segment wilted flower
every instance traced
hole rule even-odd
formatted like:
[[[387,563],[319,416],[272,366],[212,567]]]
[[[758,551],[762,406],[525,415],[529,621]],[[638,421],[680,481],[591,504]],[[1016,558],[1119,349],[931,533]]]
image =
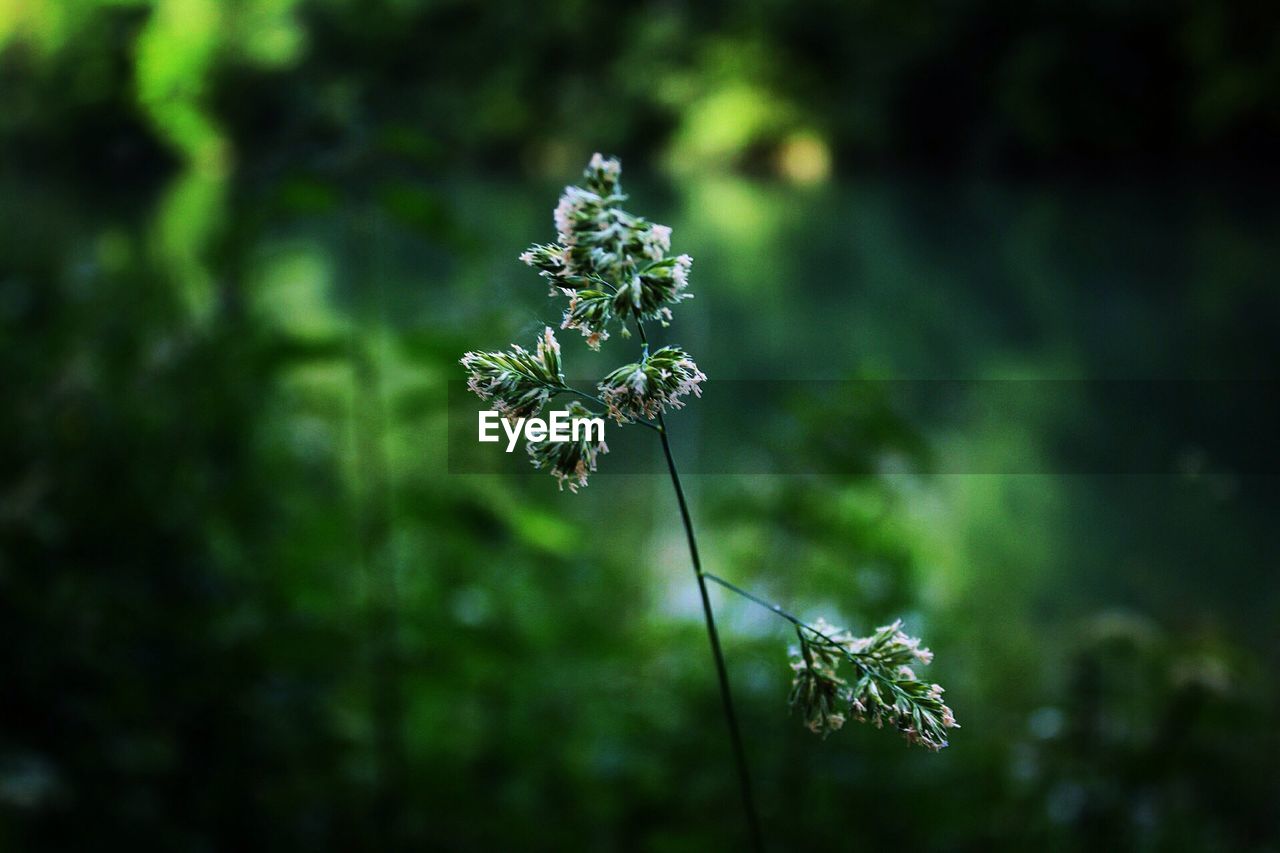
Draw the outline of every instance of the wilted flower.
[[[526,448],[536,469],[548,468],[558,482],[561,489],[567,484],[570,491],[576,493],[579,487],[587,486],[588,475],[596,470],[597,456],[609,452],[602,436],[597,440],[589,438],[589,430],[582,430],[578,439],[560,442],[548,440],[527,443]],[[599,417],[576,401],[572,401],[567,408],[570,418]]]
[[[936,751],[948,746],[946,730],[959,727],[952,711],[942,700],[943,687],[918,679],[909,662],[929,663],[933,654],[920,646],[920,641],[903,633],[900,621],[882,627],[869,637],[857,638],[820,620],[816,626],[799,627],[800,646],[791,652],[792,668],[796,673],[792,690],[792,705],[801,709],[810,728],[825,735],[845,721],[843,715],[836,726],[821,722],[845,711],[856,720],[895,728],[910,742]],[[837,674],[839,661],[849,662],[852,672],[847,682]],[[840,700],[834,706],[832,696]]]
[[[680,397],[690,394],[701,397],[700,383],[707,378],[680,347],[665,346],[636,363],[625,365],[611,372],[599,385],[602,398],[608,407],[610,416],[620,423],[639,418],[652,419],[671,408],[678,409],[684,407]]]
[[[484,400],[492,400],[498,412],[509,419],[533,416],[540,411],[553,394],[566,386],[560,362],[560,348],[552,330],[548,326],[537,342],[534,354],[515,344],[506,352],[467,352],[460,361],[469,374],[468,388]]]

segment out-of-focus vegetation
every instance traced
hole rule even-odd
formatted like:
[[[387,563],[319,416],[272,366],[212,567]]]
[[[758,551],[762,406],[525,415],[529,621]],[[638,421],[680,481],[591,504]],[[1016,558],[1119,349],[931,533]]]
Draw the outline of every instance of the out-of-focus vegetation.
[[[7,44],[6,75],[23,83],[8,93],[4,127],[38,152],[54,141],[74,148],[81,160],[105,166],[119,150],[83,151],[83,133],[96,133],[100,143],[141,132],[139,122],[204,170],[227,169],[229,139],[242,161],[331,159],[371,147],[430,162],[523,163],[561,177],[585,148],[659,153],[676,168],[756,164],[803,180],[821,176],[833,160],[1030,167],[1103,163],[1143,168],[1193,159],[1270,164],[1280,100],[1280,27],[1266,4],[1095,0],[1067,7],[974,1],[927,8],[882,2],[779,2],[618,4],[313,0],[10,0],[0,10],[0,44]]]
[[[1276,850],[1279,791],[1275,458],[1249,427],[1274,409],[1182,405],[1154,444],[1176,439],[1169,475],[1051,472],[1085,448],[1144,442],[1106,378],[1270,379],[1276,365],[1280,214],[1272,184],[1280,84],[1280,29],[1266,5],[1101,2],[1065,7],[970,2],[926,10],[891,3],[559,4],[262,0],[0,0],[0,847],[7,849],[723,849],[741,842],[736,790],[673,500],[662,477],[597,475],[581,495],[558,494],[547,477],[449,473],[446,394],[463,350],[525,339],[549,317],[544,288],[514,255],[552,230],[548,200],[596,148],[625,154],[631,190],[698,260],[680,335],[714,381],[873,378],[1071,379],[1010,409],[975,400],[944,423],[912,423],[870,384],[844,399],[798,394],[767,420],[749,474],[690,478],[710,567],[804,613],[837,614],[863,630],[901,613],[939,654],[932,668],[965,727],[936,757],[854,726],[820,743],[785,715],[787,631],[744,602],[718,600],[768,837],[776,848]],[[681,454],[746,427],[690,411],[672,418]],[[1040,473],[960,475],[1013,455]],[[759,474],[787,462],[803,454],[806,475]]]

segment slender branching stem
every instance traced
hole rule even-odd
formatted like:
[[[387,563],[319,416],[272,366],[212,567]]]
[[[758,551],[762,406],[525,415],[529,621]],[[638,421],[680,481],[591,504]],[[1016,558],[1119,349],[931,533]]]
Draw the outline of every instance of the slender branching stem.
[[[583,399],[604,406],[604,402],[598,397],[568,386],[560,386],[555,389],[557,393],[566,393],[575,395]]]
[[[753,793],[747,759],[734,705],[725,661],[716,625],[706,582],[707,576],[702,569],[696,536],[676,463],[671,450],[669,435],[663,416],[660,412],[657,418],[661,442],[685,531],[702,605],[704,618],[717,673],[721,698],[738,772],[741,795],[746,816],[752,849],[758,853],[763,852],[763,841]],[[648,342],[642,325],[637,323],[641,339],[647,350]]]
[[[746,590],[727,580],[708,572],[702,572],[705,578],[767,609],[791,623],[798,629],[802,629],[809,632],[819,638],[824,639],[835,645],[840,645],[839,641],[790,613],[778,605],[760,597]]]
[[[709,572],[703,572],[704,576],[715,583],[763,607],[780,616],[799,628],[804,628],[817,633],[816,629],[801,620],[778,605],[760,597],[742,588],[731,582]]]
[[[763,852],[763,844],[745,751],[733,701],[727,671],[706,583],[706,577],[701,567],[696,537],[676,464],[670,448],[670,443],[663,416],[659,414],[660,437],[679,506],[701,599],[707,631],[717,671],[723,707],[737,766],[742,798],[753,850]]]

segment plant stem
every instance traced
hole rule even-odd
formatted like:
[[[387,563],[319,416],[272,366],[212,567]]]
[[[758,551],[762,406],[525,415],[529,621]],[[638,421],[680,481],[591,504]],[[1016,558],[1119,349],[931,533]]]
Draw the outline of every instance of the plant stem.
[[[706,583],[706,576],[701,567],[696,537],[676,465],[671,450],[667,431],[663,417],[659,413],[658,420],[662,444],[686,533],[688,544],[698,586],[708,635],[717,671],[723,708],[736,761],[744,809],[746,813],[752,848],[759,853],[764,850],[752,789],[746,756],[733,701],[725,663]]]
[[[727,671],[706,583],[706,576],[702,570],[696,537],[683,488],[669,442],[669,434],[663,417],[660,412],[657,418],[660,437],[669,472],[676,495],[699,591],[709,640],[716,667],[722,704],[736,763],[742,800],[747,820],[752,851],[760,853],[764,850],[758,815],[756,810],[747,760],[731,692]],[[648,343],[642,325],[638,324],[641,339],[647,348]]]
[[[838,643],[835,639],[822,632],[785,610],[780,606],[756,595],[744,589],[729,581],[708,572],[703,572],[704,577],[729,590],[767,609],[790,622],[799,629],[805,629],[820,638],[825,639],[833,643]]]
[[[705,571],[703,577],[769,610],[793,624],[796,628],[802,642],[815,642],[815,639],[826,641],[826,645],[839,649],[851,662],[864,667],[866,655],[851,651],[839,640],[800,619],[776,604],[760,597],[727,580]],[[814,637],[806,638],[802,632],[808,631]]]
[[[729,590],[777,614],[799,628],[804,628],[820,636],[824,636],[816,629],[801,620],[778,605],[760,597],[740,587],[733,583],[706,571],[703,575],[708,579]]]

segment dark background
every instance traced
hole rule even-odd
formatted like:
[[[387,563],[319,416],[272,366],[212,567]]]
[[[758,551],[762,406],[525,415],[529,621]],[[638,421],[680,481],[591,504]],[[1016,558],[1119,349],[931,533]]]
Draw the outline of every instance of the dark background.
[[[675,227],[674,246],[695,256],[692,293],[667,332],[746,405],[695,404],[671,418],[709,568],[804,613],[866,630],[899,616],[937,652],[931,669],[964,726],[937,756],[860,725],[820,742],[787,715],[786,625],[743,601],[715,597],[771,849],[1271,851],[1280,846],[1276,547],[1275,367],[1279,353],[1280,19],[1270,4],[1183,2],[525,3],[400,0],[44,0],[0,6],[0,850],[711,850],[743,847],[742,822],[710,659],[669,483],[642,461],[644,435],[621,437],[584,493],[560,493],[543,473],[467,474],[451,465],[449,390],[462,352],[530,342],[561,310],[516,254],[551,237],[554,200],[595,150],[622,155],[630,209]],[[945,415],[902,403],[892,384],[942,379],[1011,391],[945,400]],[[588,379],[635,357],[634,342],[613,338],[597,356],[562,332],[570,376]],[[712,452],[745,434],[749,455],[720,466]]]

